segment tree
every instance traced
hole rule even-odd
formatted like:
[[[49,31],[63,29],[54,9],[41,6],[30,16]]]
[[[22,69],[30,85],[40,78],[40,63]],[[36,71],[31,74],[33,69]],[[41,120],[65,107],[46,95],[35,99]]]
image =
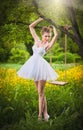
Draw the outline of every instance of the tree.
[[[65,1],[60,4],[61,3],[56,3],[60,6],[55,6],[57,5],[53,2],[60,1],[58,0],[54,1],[54,0],[32,0],[6,0],[8,1],[4,0],[2,1],[0,1],[0,41],[0,54],[4,57],[5,61],[10,55],[11,49],[16,47],[17,49],[19,46],[19,49],[25,48],[26,45],[27,50],[31,55],[32,53],[31,49],[33,42],[33,40],[28,27],[29,24],[40,16],[41,16],[45,19],[43,23],[41,23],[36,28],[39,34],[39,28],[41,28],[41,24],[42,24],[46,22],[47,23],[45,24],[50,23],[57,27],[61,32],[65,34],[65,33],[75,42],[76,42],[79,47],[79,53],[83,58],[83,52],[82,50],[83,46],[81,40],[82,42],[82,34],[83,30],[81,27],[82,23],[81,18],[82,20],[82,11],[81,6],[79,11],[78,8],[75,7],[78,5],[82,5],[81,0],[79,0],[79,2],[76,0],[74,0],[78,2],[74,5],[70,2],[72,6],[70,6],[66,6],[67,3],[68,5],[68,0],[66,0],[67,1],[65,5],[65,2]],[[64,29],[64,25],[67,24],[72,26],[70,27],[69,25],[69,29]],[[59,38],[62,39],[62,37]],[[59,0],[62,1],[64,0]],[[31,2],[34,1],[33,3]],[[72,7],[72,11],[71,8],[71,7]],[[48,12],[49,10],[49,14]],[[73,17],[74,15],[75,17]],[[72,19],[74,18],[74,20]],[[58,12],[60,13],[57,13]],[[69,17],[70,16],[72,17]],[[77,24],[74,24],[75,23]],[[3,58],[2,59],[3,61]]]
[[[30,54],[32,53],[31,51],[31,47],[33,43],[33,40],[31,36],[28,28],[28,23],[29,25],[31,18],[31,14],[34,19],[35,16],[33,12],[33,9],[31,5],[32,4],[27,5],[24,0],[24,3],[23,0],[14,0],[16,1],[12,0],[13,1],[9,0],[6,0],[8,1],[2,0],[4,1],[0,1],[0,18],[1,16],[0,21],[0,61],[6,62],[10,60],[7,59],[11,59],[8,57],[11,57],[11,51],[14,47],[15,48],[15,52],[19,47],[19,50],[24,50],[25,52],[27,47],[27,49]]]
[[[80,30],[81,23],[80,25],[78,22],[78,18],[77,20],[78,16],[77,18],[78,15],[81,17],[83,11],[82,8],[81,8],[83,4],[82,0],[79,0],[79,2],[76,0],[68,0],[60,1],[59,3],[59,0],[55,0],[57,1],[57,5],[55,2],[55,1],[48,0],[48,1],[45,0],[41,2],[37,0],[33,0],[33,5],[34,3],[35,9],[37,14],[42,17],[49,22],[59,29],[59,30],[68,35],[68,37],[70,37],[79,47],[79,53],[82,58],[83,58],[83,41],[82,34]],[[60,24],[57,24],[57,20],[58,22],[57,18],[61,19],[59,18],[61,18],[65,20],[67,22],[63,22],[66,24],[67,23],[71,24],[71,27],[69,26],[70,27],[66,29],[65,27],[64,29],[64,25],[63,27],[59,21],[58,23]],[[78,4],[81,6],[80,8],[76,8]],[[57,12],[62,13],[60,14],[62,15],[55,13]],[[41,9],[45,9],[44,11]],[[63,6],[58,6],[61,5]],[[53,5],[52,3],[53,1]],[[74,3],[75,1],[75,5]],[[60,11],[61,9],[61,12]],[[79,21],[80,23],[80,20]]]

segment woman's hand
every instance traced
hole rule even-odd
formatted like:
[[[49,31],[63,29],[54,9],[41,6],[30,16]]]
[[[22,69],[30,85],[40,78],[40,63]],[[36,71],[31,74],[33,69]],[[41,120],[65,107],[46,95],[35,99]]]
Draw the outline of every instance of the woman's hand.
[[[43,20],[43,18],[39,17],[39,18],[29,25],[29,27],[33,27],[34,28],[37,24]]]
[[[41,17],[39,17],[39,20],[42,20],[40,21],[45,20]]]

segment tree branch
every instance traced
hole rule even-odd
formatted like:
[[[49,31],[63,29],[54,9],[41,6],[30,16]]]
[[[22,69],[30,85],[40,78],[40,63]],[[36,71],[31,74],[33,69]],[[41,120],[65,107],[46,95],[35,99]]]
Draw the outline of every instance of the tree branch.
[[[69,32],[69,31],[64,29],[64,26],[57,25],[57,24],[50,19],[40,13],[39,14],[38,7],[38,6],[35,0],[33,0],[33,3],[35,7],[35,10],[39,17],[41,17],[45,20],[53,25],[58,29],[69,36],[74,42],[75,40],[74,41],[75,37],[75,36]],[[72,28],[71,27],[71,29],[72,29]]]
[[[69,17],[70,15],[70,20],[72,24],[72,29],[75,35],[75,39],[76,39],[83,43],[81,40],[83,40],[80,33],[78,25],[76,19],[75,12],[73,7],[72,2],[71,0],[67,1],[72,5],[68,7]]]

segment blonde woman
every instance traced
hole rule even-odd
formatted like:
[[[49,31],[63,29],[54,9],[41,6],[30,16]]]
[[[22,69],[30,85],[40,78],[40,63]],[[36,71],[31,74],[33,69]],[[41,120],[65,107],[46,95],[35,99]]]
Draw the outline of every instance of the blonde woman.
[[[19,76],[27,79],[34,79],[35,84],[37,88],[38,92],[39,105],[39,109],[38,120],[42,120],[42,116],[44,116],[44,120],[47,121],[48,121],[49,117],[49,115],[47,111],[47,105],[46,98],[44,94],[44,90],[45,86],[47,80],[56,80],[58,76],[58,75],[53,69],[50,65],[43,57],[52,47],[55,42],[56,42],[57,38],[58,35],[55,27],[53,25],[53,29],[54,35],[51,39],[51,28],[49,27],[45,27],[47,26],[42,27],[41,34],[42,37],[40,41],[40,39],[35,30],[35,26],[43,20],[43,18],[40,18],[38,19],[29,25],[30,31],[34,40],[34,44],[32,48],[33,52],[33,54],[30,58],[30,59],[26,61],[26,62],[17,73]]]

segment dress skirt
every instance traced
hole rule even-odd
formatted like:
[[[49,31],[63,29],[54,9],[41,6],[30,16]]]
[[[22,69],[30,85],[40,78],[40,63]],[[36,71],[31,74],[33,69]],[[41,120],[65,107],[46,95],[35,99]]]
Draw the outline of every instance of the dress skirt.
[[[53,69],[47,61],[41,56],[37,54],[33,54],[29,59],[29,61],[28,59],[25,63],[20,69],[17,73],[18,75],[19,76],[26,79],[32,79],[36,81],[43,80],[52,80],[50,81],[55,80],[58,78],[58,74]]]

